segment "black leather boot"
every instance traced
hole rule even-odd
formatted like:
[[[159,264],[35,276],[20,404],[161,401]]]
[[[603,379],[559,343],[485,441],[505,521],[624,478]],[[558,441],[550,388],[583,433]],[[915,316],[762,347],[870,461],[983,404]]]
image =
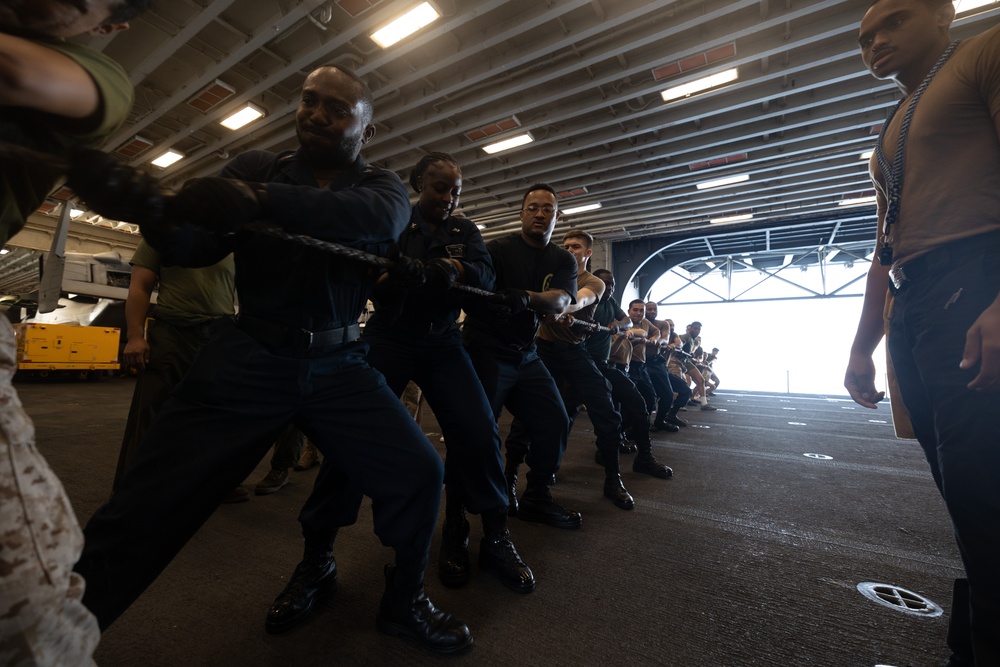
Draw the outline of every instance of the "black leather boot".
[[[673,473],[671,468],[662,464],[656,459],[652,453],[651,443],[647,442],[638,442],[639,452],[633,462],[633,471],[642,474],[646,474],[663,479],[668,479],[672,477]]]
[[[508,452],[505,468],[505,475],[507,487],[508,501],[508,516],[517,516],[519,507],[517,494],[518,474],[519,465],[523,462],[524,458],[523,454],[514,454],[509,451]]]
[[[661,421],[658,414],[657,418],[654,422],[651,428],[652,431],[663,432],[677,432],[680,430],[678,426],[670,421],[666,415]]]
[[[495,574],[505,586],[518,593],[531,593],[535,587],[535,580],[531,569],[523,562],[511,540],[507,526],[507,512],[505,507],[482,513],[484,536],[480,542],[479,563],[480,569]]]
[[[395,581],[396,567],[387,565],[385,569],[386,587],[376,620],[377,629],[381,632],[408,640],[428,651],[440,654],[459,654],[472,648],[473,638],[467,626],[452,615],[436,608],[426,595],[423,585],[411,586],[397,586]]]
[[[947,644],[952,653],[945,667],[972,667],[975,663],[972,637],[971,620],[969,611],[970,595],[967,578],[959,578],[954,580],[953,588],[952,607],[947,636]]]
[[[634,499],[624,487],[620,474],[616,474],[612,475],[608,474],[605,479],[603,490],[604,496],[612,500],[615,505],[621,509],[626,510],[632,510],[635,506]]]
[[[332,553],[332,544],[336,531],[332,536],[323,540],[306,539],[303,559],[296,567],[288,583],[272,604],[267,613],[265,621],[265,629],[272,634],[282,633],[296,626],[308,616],[319,599],[332,596],[336,589],[337,576],[336,563]]]
[[[633,510],[635,505],[634,499],[625,488],[621,479],[619,454],[615,445],[608,447],[606,444],[604,450],[598,450],[598,459],[603,463],[605,470],[605,480],[603,488],[603,495],[612,500],[617,507],[624,510]]]
[[[676,409],[671,409],[671,411],[667,413],[664,419],[667,423],[672,424],[678,427],[684,427],[688,426],[688,422],[685,420],[678,417]]]
[[[544,523],[557,528],[572,529],[579,528],[582,524],[582,517],[580,513],[566,509],[554,500],[549,490],[548,485],[550,474],[536,476],[529,472],[527,489],[521,499],[517,517],[527,521]]]
[[[464,586],[468,583],[470,576],[470,564],[468,551],[470,526],[465,515],[465,510],[460,501],[453,500],[449,494],[446,498],[446,510],[438,564],[439,577],[443,585],[450,588],[459,588]]]

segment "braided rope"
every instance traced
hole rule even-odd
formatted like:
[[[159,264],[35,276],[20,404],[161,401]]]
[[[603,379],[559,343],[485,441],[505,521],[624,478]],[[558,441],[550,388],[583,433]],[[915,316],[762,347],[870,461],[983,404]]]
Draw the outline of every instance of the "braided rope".
[[[253,223],[247,227],[257,233],[263,234],[300,245],[317,249],[330,254],[381,268],[389,268],[395,264],[394,260],[332,242],[325,241],[307,236],[294,234],[273,226],[259,223]],[[471,286],[460,284],[454,284],[450,288],[484,298],[497,297],[496,293]]]

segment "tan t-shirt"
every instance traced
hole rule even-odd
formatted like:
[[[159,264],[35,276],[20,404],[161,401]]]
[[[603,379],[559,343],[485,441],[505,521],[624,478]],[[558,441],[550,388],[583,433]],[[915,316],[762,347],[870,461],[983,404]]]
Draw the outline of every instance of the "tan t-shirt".
[[[928,87],[917,105],[910,127],[904,163],[904,183],[899,221],[892,226],[889,242],[893,249],[895,265],[905,263],[937,247],[963,238],[1000,230],[1000,141],[997,134],[996,118],[1000,111],[1000,29],[999,25],[975,37],[962,42]],[[884,155],[892,163],[906,106],[904,102],[888,127],[883,144]],[[869,166],[877,193],[880,221],[887,206],[888,191],[874,155]]]
[[[631,359],[639,363],[645,363],[646,357],[646,341],[659,339],[659,329],[646,319],[641,320],[639,324],[632,323],[630,318],[626,317],[618,321],[615,324],[628,326],[630,331],[641,330],[646,333],[646,338],[636,338],[631,341],[632,350]],[[618,335],[615,340],[616,343],[624,337]]]
[[[597,304],[606,289],[605,282],[585,270],[579,270],[577,277],[578,294],[584,289],[588,289],[597,296],[597,301],[573,313],[573,317],[583,320],[592,321]],[[578,327],[573,328],[543,320],[537,338],[549,341],[559,341],[573,343],[581,343],[586,337],[586,331]]]

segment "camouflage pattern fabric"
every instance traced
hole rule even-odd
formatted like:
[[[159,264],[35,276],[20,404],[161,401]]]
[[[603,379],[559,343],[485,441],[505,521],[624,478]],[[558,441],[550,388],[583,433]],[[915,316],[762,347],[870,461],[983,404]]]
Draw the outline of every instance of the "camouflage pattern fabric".
[[[85,582],[71,570],[81,554],[83,536],[69,501],[60,482],[35,446],[33,424],[24,411],[11,383],[16,366],[13,330],[6,318],[0,315],[0,665],[7,667],[49,666],[68,667],[93,665],[92,656],[100,637],[97,620],[81,603]]]

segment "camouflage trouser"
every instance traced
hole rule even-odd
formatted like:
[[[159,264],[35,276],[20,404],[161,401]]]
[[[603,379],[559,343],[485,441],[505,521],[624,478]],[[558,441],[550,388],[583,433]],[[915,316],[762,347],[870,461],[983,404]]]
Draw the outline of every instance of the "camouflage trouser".
[[[93,665],[92,656],[100,637],[96,619],[81,603],[84,581],[71,570],[81,553],[83,536],[62,485],[35,446],[33,424],[24,411],[11,383],[15,367],[14,336],[8,320],[0,314],[0,666],[74,666]]]

